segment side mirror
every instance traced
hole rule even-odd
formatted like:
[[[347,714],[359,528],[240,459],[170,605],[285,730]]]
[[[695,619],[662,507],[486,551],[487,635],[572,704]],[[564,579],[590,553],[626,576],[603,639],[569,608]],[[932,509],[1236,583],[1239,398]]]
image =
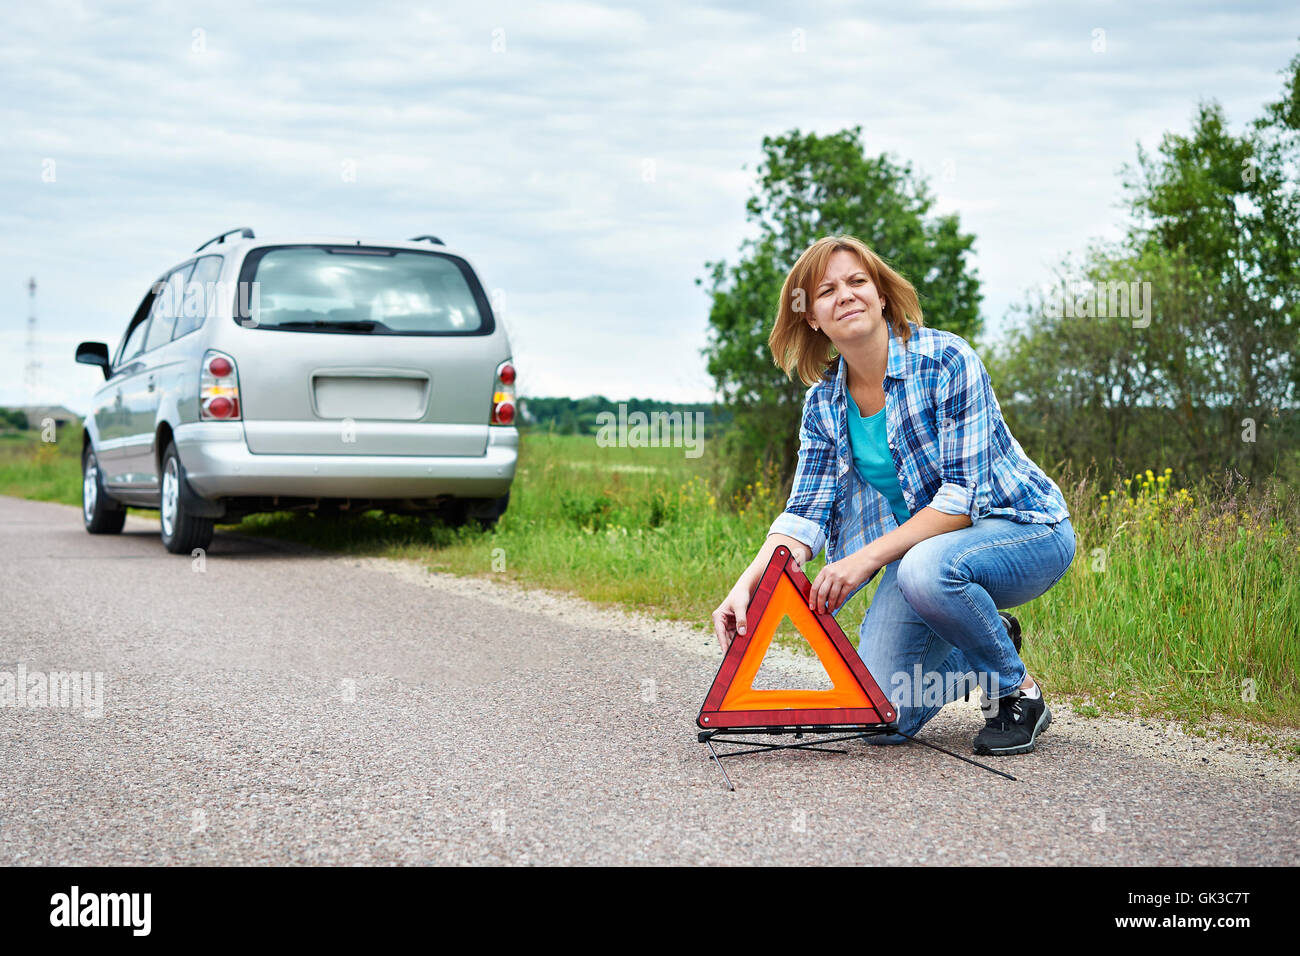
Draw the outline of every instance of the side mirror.
[[[76,362],[84,364],[100,366],[103,370],[104,378],[108,379],[111,374],[108,349],[104,343],[94,342],[83,342],[76,348]]]

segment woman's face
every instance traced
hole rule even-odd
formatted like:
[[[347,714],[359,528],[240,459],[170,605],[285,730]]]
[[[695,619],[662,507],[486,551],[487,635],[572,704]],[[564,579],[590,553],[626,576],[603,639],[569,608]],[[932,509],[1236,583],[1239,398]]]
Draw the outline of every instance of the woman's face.
[[[823,332],[837,345],[871,334],[883,320],[884,305],[870,276],[854,252],[838,249],[829,259],[824,275],[813,290],[813,307],[809,325]]]

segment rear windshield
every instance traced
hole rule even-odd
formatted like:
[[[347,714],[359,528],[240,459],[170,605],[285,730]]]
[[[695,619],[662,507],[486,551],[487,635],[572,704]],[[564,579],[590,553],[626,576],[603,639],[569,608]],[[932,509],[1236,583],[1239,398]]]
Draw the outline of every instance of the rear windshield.
[[[491,312],[479,282],[465,261],[450,255],[372,247],[328,246],[283,246],[252,250],[243,264],[235,307],[235,320],[244,326],[292,331],[373,334],[428,335],[486,334],[492,331]]]

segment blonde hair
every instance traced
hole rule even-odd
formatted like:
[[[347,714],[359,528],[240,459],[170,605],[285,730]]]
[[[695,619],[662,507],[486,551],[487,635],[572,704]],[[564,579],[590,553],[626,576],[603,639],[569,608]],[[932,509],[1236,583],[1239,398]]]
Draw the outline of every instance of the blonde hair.
[[[921,327],[924,321],[917,293],[912,283],[895,271],[862,241],[853,236],[835,235],[818,239],[802,253],[785,280],[774,326],[768,340],[774,363],[790,377],[796,371],[803,382],[810,387],[837,367],[838,357],[829,338],[808,325],[806,318],[829,259],[835,252],[843,250],[855,253],[885,302],[883,316],[903,344],[911,337],[910,321]]]

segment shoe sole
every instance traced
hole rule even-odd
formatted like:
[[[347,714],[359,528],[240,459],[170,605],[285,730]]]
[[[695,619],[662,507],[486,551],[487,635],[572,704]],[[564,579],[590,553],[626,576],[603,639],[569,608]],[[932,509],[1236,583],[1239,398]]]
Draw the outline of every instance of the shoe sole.
[[[973,749],[975,754],[987,756],[1003,756],[1020,754],[1032,752],[1035,748],[1035,743],[1038,736],[1050,726],[1051,718],[1050,708],[1045,705],[1044,710],[1031,734],[1030,740],[1026,744],[1005,748],[991,748],[985,745],[975,745]]]

